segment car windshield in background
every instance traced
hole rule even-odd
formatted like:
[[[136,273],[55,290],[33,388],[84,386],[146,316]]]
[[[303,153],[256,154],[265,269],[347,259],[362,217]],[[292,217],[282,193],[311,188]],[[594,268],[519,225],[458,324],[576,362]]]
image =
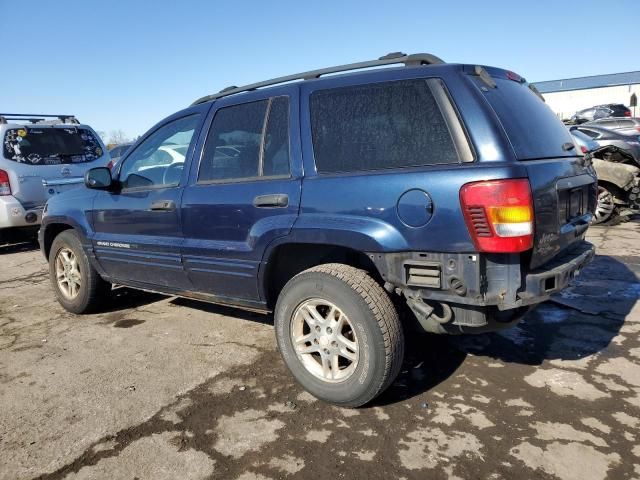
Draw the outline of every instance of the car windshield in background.
[[[103,152],[100,144],[93,132],[87,129],[74,127],[60,128],[26,127],[8,129],[5,134],[3,145],[4,158],[18,162],[36,165],[49,165],[90,162],[102,156]]]

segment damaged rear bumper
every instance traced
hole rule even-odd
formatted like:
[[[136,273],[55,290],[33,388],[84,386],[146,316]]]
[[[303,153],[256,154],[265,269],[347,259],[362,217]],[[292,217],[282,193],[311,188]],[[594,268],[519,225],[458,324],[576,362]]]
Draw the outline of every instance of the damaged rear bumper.
[[[577,245],[566,252],[558,259],[554,259],[550,262],[542,269],[537,269],[528,273],[525,277],[525,291],[518,293],[519,305],[526,305],[546,300],[551,295],[560,291],[566,287],[574,277],[578,275],[583,268],[591,262],[595,254],[595,247],[591,244],[585,241]]]
[[[467,254],[440,254],[414,253],[378,255],[373,259],[377,266],[387,268],[381,275],[387,282],[387,289],[402,295],[424,329],[433,333],[480,333],[502,329],[517,323],[533,305],[546,301],[549,297],[565,288],[595,256],[595,247],[590,243],[583,240],[576,243],[544,265],[534,270],[527,270],[522,266],[527,264],[520,255],[508,254],[495,255]],[[429,283],[429,287],[421,287],[419,283]]]

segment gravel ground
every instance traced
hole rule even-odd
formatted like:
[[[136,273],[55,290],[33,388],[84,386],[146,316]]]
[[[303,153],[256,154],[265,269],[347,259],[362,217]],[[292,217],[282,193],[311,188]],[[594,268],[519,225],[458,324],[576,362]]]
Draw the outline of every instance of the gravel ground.
[[[396,383],[371,406],[357,410],[338,409],[315,400],[292,381],[277,353],[270,317],[205,304],[121,289],[105,313],[79,317],[68,314],[55,302],[43,258],[33,245],[25,244],[0,248],[0,478],[141,479],[420,478],[451,479],[551,478],[585,480],[640,478],[640,308],[635,304],[640,294],[640,223],[631,222],[608,228],[591,228],[588,237],[597,244],[599,256],[563,295],[531,312],[519,326],[498,334],[458,337],[411,336],[406,362]]]

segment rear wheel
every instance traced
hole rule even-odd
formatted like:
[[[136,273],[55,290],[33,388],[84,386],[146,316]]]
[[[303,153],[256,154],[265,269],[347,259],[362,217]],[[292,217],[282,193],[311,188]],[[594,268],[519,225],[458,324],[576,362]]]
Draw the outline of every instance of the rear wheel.
[[[343,406],[355,407],[363,405],[377,396],[391,384],[399,372],[404,354],[404,336],[397,313],[388,295],[365,271],[341,264],[327,264],[315,267],[298,274],[287,283],[278,299],[275,312],[275,322],[277,342],[286,364],[298,382],[313,395],[325,401]]]
[[[58,301],[66,310],[77,314],[88,313],[98,308],[110,291],[110,284],[104,281],[90,263],[83,249],[77,234],[72,230],[65,230],[54,239],[49,256],[49,266],[51,282]]]
[[[616,208],[613,195],[605,186],[598,185],[598,195],[596,208],[594,214],[593,224],[599,224],[607,221],[613,217]]]

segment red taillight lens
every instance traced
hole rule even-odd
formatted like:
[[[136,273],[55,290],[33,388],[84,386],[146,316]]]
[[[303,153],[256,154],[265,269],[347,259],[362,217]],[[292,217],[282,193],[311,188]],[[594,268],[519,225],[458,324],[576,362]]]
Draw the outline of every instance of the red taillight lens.
[[[113,165],[113,160],[110,160],[106,166],[107,168],[112,169]]]
[[[630,111],[625,111],[624,116],[626,117],[630,117],[632,116]]]
[[[509,253],[525,251],[533,247],[533,204],[530,186],[527,179],[505,179],[470,183],[463,186],[460,191],[460,199],[467,226],[477,248],[481,252]]]
[[[4,170],[0,170],[0,196],[2,196],[11,195],[11,190],[8,173]]]
[[[580,148],[583,154],[584,154],[588,153],[588,149],[583,145],[581,145]]]

